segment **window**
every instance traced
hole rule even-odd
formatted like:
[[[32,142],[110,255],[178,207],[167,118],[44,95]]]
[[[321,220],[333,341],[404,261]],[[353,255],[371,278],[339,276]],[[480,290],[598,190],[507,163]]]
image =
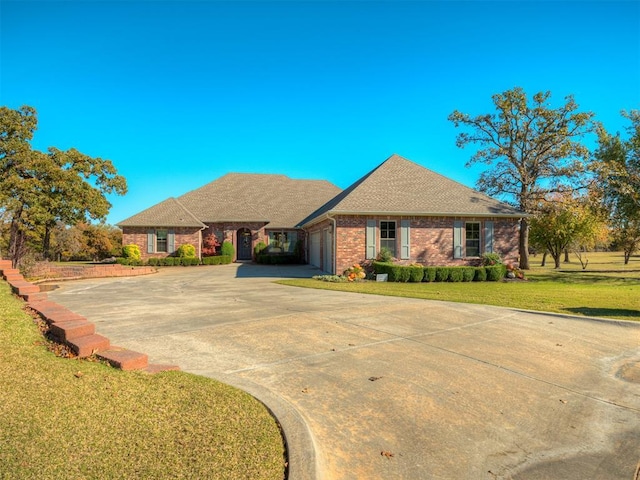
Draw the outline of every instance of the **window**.
[[[293,231],[272,231],[268,233],[269,239],[269,248],[280,249],[281,252],[286,253],[293,253],[295,249],[295,245],[297,241],[297,232]]]
[[[164,253],[168,252],[168,232],[165,230],[156,230],[156,252],[160,253]]]
[[[465,257],[480,257],[480,222],[467,222],[465,225]]]
[[[396,221],[380,221],[380,248],[387,248],[391,253],[393,257],[396,257]]]

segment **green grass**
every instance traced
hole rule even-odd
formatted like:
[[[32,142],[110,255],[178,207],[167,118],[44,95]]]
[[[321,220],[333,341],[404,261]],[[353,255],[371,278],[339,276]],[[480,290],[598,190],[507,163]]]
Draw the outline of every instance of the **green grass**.
[[[43,339],[33,321],[22,309],[23,302],[10,295],[7,283],[0,283],[0,478],[76,479],[201,478],[232,479],[283,479],[285,469],[284,445],[277,423],[262,404],[246,393],[212,380],[180,372],[168,372],[154,375],[116,370],[100,363],[56,357],[43,346]]]
[[[542,257],[531,258],[532,269],[526,273],[528,282],[439,283],[389,283],[375,282],[331,283],[308,279],[285,280],[277,283],[295,286],[362,293],[492,305],[541,311],[615,319],[634,320],[640,321],[640,257],[633,257],[628,265],[623,265],[622,253],[595,253],[588,255],[590,261],[586,271],[582,271],[580,264],[574,256],[569,264],[563,263],[558,271],[551,266],[543,267],[537,266]]]

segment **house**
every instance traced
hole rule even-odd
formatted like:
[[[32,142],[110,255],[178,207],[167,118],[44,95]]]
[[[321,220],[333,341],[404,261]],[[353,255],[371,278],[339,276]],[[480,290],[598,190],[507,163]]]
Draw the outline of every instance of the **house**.
[[[427,265],[465,265],[477,263],[483,252],[496,252],[509,261],[518,261],[519,220],[524,214],[509,206],[395,154],[343,191],[327,181],[297,180],[281,175],[229,174],[178,198],[170,198],[117,224],[123,229],[123,244],[135,243],[140,246],[144,258],[170,255],[180,244],[191,243],[201,252],[203,238],[212,232],[218,239],[233,242],[238,260],[251,260],[255,244],[263,240],[274,251],[293,252],[297,243],[309,263],[331,273],[340,273],[352,265],[375,258],[382,247],[387,248],[400,263],[419,263]]]

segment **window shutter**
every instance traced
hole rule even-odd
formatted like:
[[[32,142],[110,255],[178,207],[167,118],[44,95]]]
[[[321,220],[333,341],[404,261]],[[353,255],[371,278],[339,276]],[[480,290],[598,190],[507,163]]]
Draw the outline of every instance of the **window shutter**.
[[[401,259],[410,259],[410,220],[401,220]]]
[[[493,253],[493,221],[486,221],[484,227],[484,235],[485,247],[484,249],[485,253]]]
[[[366,226],[366,259],[374,259],[376,256],[376,221],[373,219],[368,219]]]
[[[169,230],[167,234],[167,251],[170,255],[171,254],[175,252],[175,235],[174,231],[170,230]]]
[[[454,220],[454,258],[456,259],[463,258],[463,250],[462,246],[463,234],[463,222],[460,220]]]
[[[147,253],[154,253],[155,249],[155,234],[153,230],[149,230],[147,234]]]

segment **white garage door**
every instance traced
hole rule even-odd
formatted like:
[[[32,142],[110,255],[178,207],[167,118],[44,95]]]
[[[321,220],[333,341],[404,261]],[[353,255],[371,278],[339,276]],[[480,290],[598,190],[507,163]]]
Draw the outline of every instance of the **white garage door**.
[[[315,232],[310,234],[309,241],[309,249],[310,255],[309,262],[312,266],[321,267],[320,263],[321,255],[321,232]]]

